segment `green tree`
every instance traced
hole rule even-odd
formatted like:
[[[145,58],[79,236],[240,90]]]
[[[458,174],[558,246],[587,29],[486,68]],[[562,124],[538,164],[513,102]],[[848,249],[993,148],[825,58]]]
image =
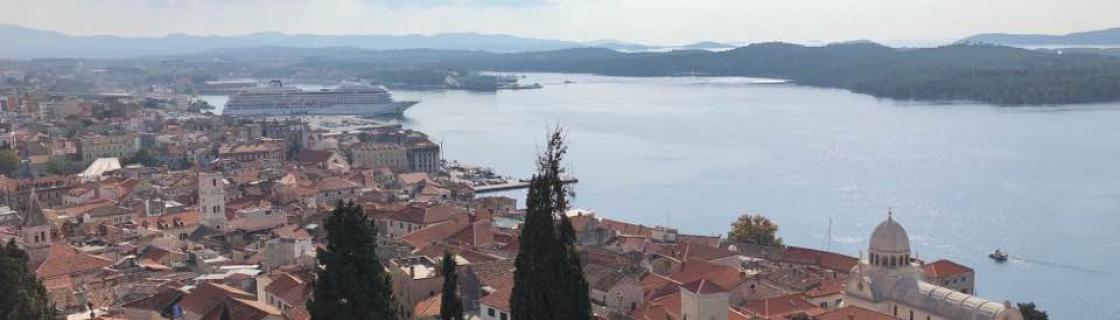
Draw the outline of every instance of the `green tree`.
[[[783,244],[781,238],[777,237],[778,225],[774,223],[764,216],[757,214],[745,214],[741,216],[731,225],[732,229],[727,236],[729,240],[735,242],[743,242],[766,246],[781,247]]]
[[[155,166],[157,163],[156,159],[154,158],[149,150],[145,148],[140,148],[133,156],[121,159],[121,165],[140,164],[149,167]]]
[[[313,295],[307,306],[312,319],[321,320],[393,320],[399,317],[396,303],[391,290],[390,279],[375,253],[376,247],[376,229],[374,224],[363,212],[361,206],[340,202],[325,221],[324,228],[327,233],[326,249],[318,250],[317,258],[319,266],[312,283]]]
[[[46,291],[38,277],[31,272],[28,267],[28,257],[25,251],[18,247],[12,238],[5,246],[0,246],[0,294],[0,319],[43,320],[53,320],[58,315],[54,305],[50,302]]]
[[[19,167],[21,159],[14,150],[10,149],[6,149],[4,150],[0,150],[0,174],[9,176]]]
[[[587,283],[583,276],[576,246],[574,229],[564,214],[568,206],[567,196],[569,191],[562,181],[563,169],[560,162],[567,151],[562,130],[556,129],[550,136],[547,149],[537,160],[537,173],[532,177],[526,200],[526,214],[520,238],[521,246],[515,262],[514,284],[510,302],[512,320],[563,319],[583,320],[592,318],[592,314]]]
[[[67,175],[79,173],[84,169],[81,163],[63,159],[53,159],[48,161],[45,170],[44,168],[44,173],[48,175]]]
[[[443,281],[440,315],[440,320],[464,320],[463,314],[464,310],[463,304],[457,288],[457,282],[458,280],[456,268],[455,255],[449,251],[445,251],[442,261],[441,268],[441,272],[444,278]]]
[[[1049,320],[1048,315],[1045,311],[1038,309],[1036,305],[1032,302],[1028,303],[1020,303],[1017,305],[1019,309],[1023,316],[1023,320]]]
[[[230,308],[228,304],[227,302],[227,304],[223,304],[223,308],[220,315],[220,320],[232,320]]]

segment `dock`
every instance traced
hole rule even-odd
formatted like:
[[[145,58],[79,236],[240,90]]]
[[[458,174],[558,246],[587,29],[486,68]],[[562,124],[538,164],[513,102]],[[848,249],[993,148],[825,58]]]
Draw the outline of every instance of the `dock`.
[[[479,194],[521,189],[525,189],[529,187],[529,182],[524,180],[520,181],[514,181],[505,183],[471,187],[475,194]],[[562,180],[564,184],[573,184],[578,182],[578,179],[574,178],[566,178]]]

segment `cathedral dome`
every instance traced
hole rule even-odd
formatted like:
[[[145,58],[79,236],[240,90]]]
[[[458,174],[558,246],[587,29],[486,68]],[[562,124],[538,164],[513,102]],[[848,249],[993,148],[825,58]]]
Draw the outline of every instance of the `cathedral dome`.
[[[870,240],[869,251],[873,253],[886,254],[908,254],[910,251],[910,244],[907,231],[888,214],[888,219],[879,224],[874,230]]]

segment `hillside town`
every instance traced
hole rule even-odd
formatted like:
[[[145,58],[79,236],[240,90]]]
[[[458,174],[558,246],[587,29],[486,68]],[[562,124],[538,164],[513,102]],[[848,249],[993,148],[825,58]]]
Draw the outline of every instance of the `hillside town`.
[[[122,95],[59,95],[41,92],[12,92],[2,98],[0,143],[5,148],[0,159],[0,241],[17,243],[28,255],[28,266],[41,281],[56,309],[71,319],[217,319],[230,312],[238,320],[310,320],[307,304],[318,265],[316,256],[325,246],[324,220],[339,203],[357,203],[377,227],[377,255],[388,275],[402,319],[439,319],[444,275],[439,270],[445,252],[452,252],[464,311],[472,319],[511,320],[510,300],[525,208],[512,197],[484,195],[487,185],[509,182],[485,169],[455,164],[442,158],[441,146],[423,133],[396,124],[345,120],[347,127],[322,119],[238,119],[190,110],[191,101]],[[951,260],[924,261],[912,255],[908,235],[891,213],[871,234],[867,255],[854,256],[795,246],[760,245],[717,236],[685,234],[670,226],[651,226],[616,220],[592,210],[567,209],[595,316],[602,319],[675,320],[698,319],[990,319],[1022,319],[1014,305],[977,298],[975,271]]]

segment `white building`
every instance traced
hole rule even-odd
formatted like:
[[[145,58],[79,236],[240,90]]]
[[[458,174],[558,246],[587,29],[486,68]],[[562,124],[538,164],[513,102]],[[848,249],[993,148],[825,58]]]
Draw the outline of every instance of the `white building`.
[[[1008,302],[997,302],[988,300],[926,282],[921,268],[913,263],[908,235],[904,229],[888,213],[888,219],[876,226],[870,239],[868,259],[855,267],[849,275],[845,290],[845,304],[857,306],[893,315],[901,319],[920,320],[1023,320],[1021,313]]]

